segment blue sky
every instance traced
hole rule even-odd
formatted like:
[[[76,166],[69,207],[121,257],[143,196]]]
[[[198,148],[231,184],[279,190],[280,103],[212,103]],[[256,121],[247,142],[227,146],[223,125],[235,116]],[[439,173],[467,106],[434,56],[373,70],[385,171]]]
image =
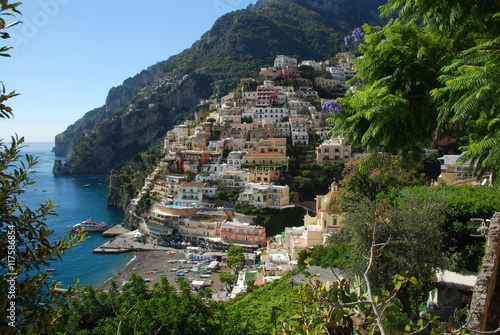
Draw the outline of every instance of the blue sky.
[[[24,2],[19,8],[23,15],[19,19],[24,23],[8,30],[12,39],[1,41],[6,45],[12,45],[11,58],[0,57],[0,79],[8,92],[15,90],[22,95],[7,101],[14,110],[14,118],[0,121],[0,139],[7,141],[16,133],[30,142],[53,142],[55,135],[63,131],[90,110],[103,105],[108,91],[147,67],[178,53],[189,47],[212,27],[217,18],[226,13],[246,7],[257,0],[145,0],[141,1],[123,0],[33,0]]]

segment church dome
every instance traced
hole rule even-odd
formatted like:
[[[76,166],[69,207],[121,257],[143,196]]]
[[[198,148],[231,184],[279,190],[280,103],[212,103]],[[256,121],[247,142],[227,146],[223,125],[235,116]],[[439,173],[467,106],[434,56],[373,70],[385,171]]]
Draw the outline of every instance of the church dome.
[[[338,190],[338,186],[334,181],[330,187],[330,192],[324,196],[322,200],[321,201],[321,210],[327,211],[331,211],[333,206],[337,206],[338,204],[337,198],[336,194]]]

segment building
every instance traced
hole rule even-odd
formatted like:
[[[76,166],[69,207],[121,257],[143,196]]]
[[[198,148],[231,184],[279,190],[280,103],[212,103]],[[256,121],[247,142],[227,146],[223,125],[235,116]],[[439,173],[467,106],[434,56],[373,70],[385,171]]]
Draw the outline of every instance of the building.
[[[259,183],[264,183],[268,184],[274,182],[278,182],[281,176],[282,171],[282,167],[276,167],[270,166],[272,167],[256,167],[252,169],[247,169],[250,176],[250,182]]]
[[[249,172],[238,170],[231,171],[226,171],[222,172],[221,177],[219,181],[219,186],[223,188],[236,188],[240,189],[245,187],[250,180],[251,177]]]
[[[270,166],[283,165],[288,166],[288,158],[284,154],[280,153],[246,153],[243,157],[243,164],[247,166],[259,166],[263,165]]]
[[[325,141],[319,146],[315,149],[316,153],[316,162],[319,164],[328,163],[345,162],[351,159],[351,145],[345,145],[343,139],[339,138],[332,138]]]
[[[320,62],[319,62],[312,60],[304,60],[299,64],[299,68],[302,65],[310,66],[312,67],[314,71],[322,71],[323,69],[323,64]]]
[[[304,225],[307,226],[312,225],[321,227],[321,232],[328,235],[337,231],[342,227],[343,216],[343,212],[339,211],[339,189],[338,184],[334,181],[330,187],[330,192],[325,195],[318,195],[316,198],[316,217],[312,217],[307,214],[304,219]]]
[[[232,244],[239,245],[245,247],[256,248],[265,247],[267,242],[265,228],[261,226],[255,225],[251,225],[247,223],[242,223],[226,221],[221,223],[220,228],[220,238],[222,243],[228,244]]]
[[[297,59],[284,55],[277,55],[275,58],[274,64],[274,68],[279,69],[284,69],[288,66],[295,67],[297,67],[298,62]]]
[[[170,198],[174,197],[178,193],[180,189],[180,185],[186,181],[186,176],[179,176],[167,175],[162,178],[162,180],[155,180],[153,190],[150,192],[154,195],[159,197],[163,199]]]
[[[191,206],[193,207],[203,202],[206,197],[214,198],[216,193],[216,187],[212,187],[205,183],[191,182],[184,182],[180,187],[180,189],[177,195],[174,199],[174,205],[183,206]]]
[[[291,258],[292,259],[297,259],[299,253],[303,250],[312,248],[316,246],[324,244],[324,237],[320,226],[316,225],[307,225],[309,226],[295,227],[291,227],[285,228],[285,238],[283,244]]]
[[[180,221],[187,218],[191,215],[196,212],[195,208],[183,206],[174,206],[161,203],[160,204],[156,204],[149,214],[148,220],[161,226],[169,227],[173,228],[178,226]]]
[[[308,131],[307,124],[307,120],[301,117],[293,117],[289,119],[291,134],[291,138],[292,146],[304,146],[308,145],[309,141]]]
[[[287,154],[287,148],[286,146],[287,140],[285,137],[275,138],[277,137],[274,137],[270,138],[262,138],[257,144],[253,151],[255,153],[279,153],[285,155]]]
[[[445,155],[437,159],[442,163],[441,168],[441,175],[437,178],[443,180],[447,184],[451,184],[458,181],[466,179],[471,177],[470,163],[460,164],[458,162],[462,156],[460,155]]]
[[[282,209],[289,206],[289,186],[283,186],[258,183],[249,183],[245,186],[245,190],[239,196],[238,201],[244,202],[253,207],[258,208],[267,208]]]

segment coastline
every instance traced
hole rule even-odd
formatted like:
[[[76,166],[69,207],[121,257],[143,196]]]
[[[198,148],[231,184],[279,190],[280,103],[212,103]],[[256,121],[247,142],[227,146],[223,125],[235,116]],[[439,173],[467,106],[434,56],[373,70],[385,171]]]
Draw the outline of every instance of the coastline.
[[[115,280],[118,288],[120,288],[132,273],[136,273],[142,276],[145,280],[149,288],[152,289],[155,283],[159,283],[163,277],[167,278],[169,284],[177,288],[176,273],[174,270],[178,270],[179,267],[186,269],[193,265],[185,263],[186,260],[184,250],[170,249],[172,250],[157,250],[135,251],[134,256],[125,266],[112,276],[94,288],[104,290],[108,290],[112,279]],[[223,284],[221,284],[218,273],[213,273],[209,280],[213,283],[209,287],[212,292],[212,296],[214,300],[226,300],[229,298],[226,292]],[[188,281],[197,280],[208,280],[200,277],[200,274],[196,274],[189,272],[184,275]]]

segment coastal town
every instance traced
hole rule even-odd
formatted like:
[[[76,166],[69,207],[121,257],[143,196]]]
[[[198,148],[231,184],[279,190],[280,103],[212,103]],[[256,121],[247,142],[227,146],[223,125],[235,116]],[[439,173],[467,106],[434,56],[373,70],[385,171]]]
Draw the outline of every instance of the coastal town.
[[[208,112],[197,116],[198,121],[186,121],[167,132],[164,141],[164,159],[148,177],[137,198],[132,200],[128,215],[135,215],[136,207],[145,198],[155,199],[147,214],[140,217],[138,230],[125,236],[122,242],[117,238],[93,251],[105,253],[144,250],[166,252],[163,261],[171,260],[174,249],[177,262],[188,262],[196,265],[174,267],[150,272],[146,277],[172,270],[181,276],[200,266],[207,272],[208,281],[186,274],[193,288],[212,285],[212,269],[204,268],[214,260],[216,270],[225,265],[226,253],[231,246],[239,246],[245,251],[246,263],[230,296],[234,296],[248,285],[264,285],[297,266],[298,254],[303,250],[326,244],[329,236],[342,227],[343,214],[338,208],[339,183],[331,179],[328,194],[317,194],[314,200],[303,205],[291,191],[289,186],[282,183],[282,175],[289,169],[289,148],[308,150],[314,149],[315,162],[319,165],[344,163],[364,154],[352,152],[351,146],[345,143],[344,139],[331,133],[332,125],[329,121],[332,112],[321,107],[330,100],[320,99],[317,89],[326,89],[333,93],[340,88],[351,89],[346,82],[355,74],[352,67],[353,53],[339,53],[333,59],[323,62],[308,60],[298,64],[297,59],[283,55],[276,56],[273,67],[261,68],[259,78],[242,78],[234,92],[220,98],[200,101]],[[306,211],[302,225],[285,228],[283,232],[269,237],[266,227],[254,223],[254,216],[241,209],[262,209],[285,210],[301,205]],[[467,166],[459,166],[455,164],[459,156],[442,156],[442,179],[449,183],[459,182],[467,178]],[[236,194],[232,201],[220,201],[220,192]],[[117,176],[111,176],[111,186],[118,183]],[[320,145],[311,148],[312,138]]]

